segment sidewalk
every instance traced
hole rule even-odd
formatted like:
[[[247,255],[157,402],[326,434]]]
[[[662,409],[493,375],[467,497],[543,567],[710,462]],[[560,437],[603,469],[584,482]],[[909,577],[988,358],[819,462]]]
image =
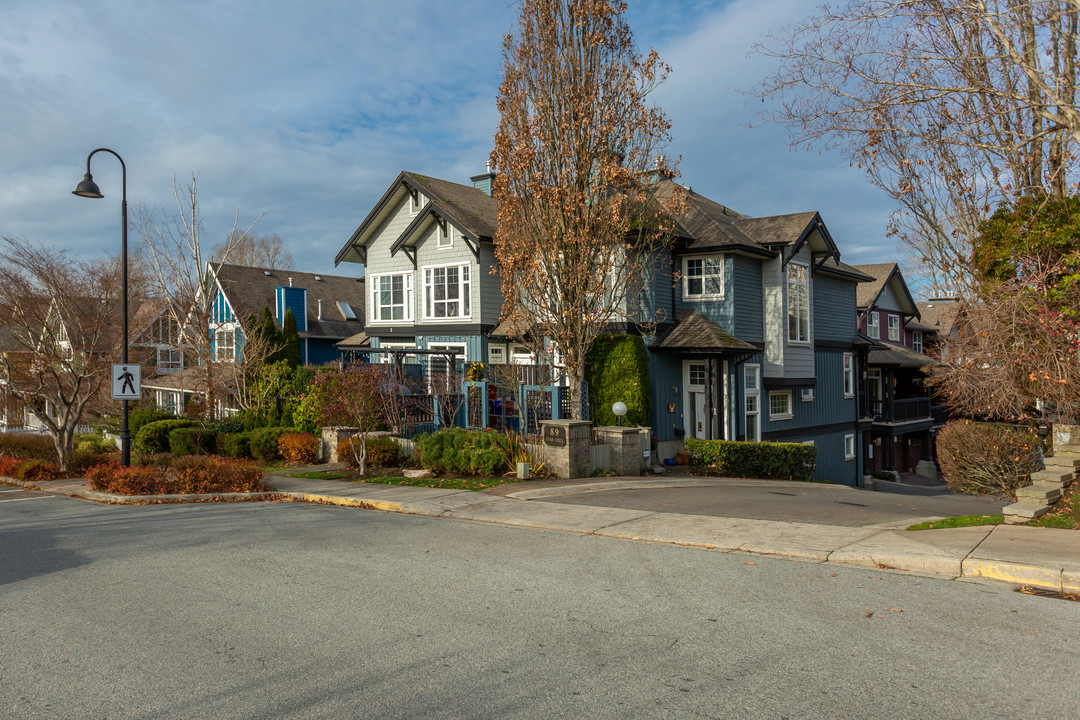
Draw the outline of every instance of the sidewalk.
[[[917,531],[870,527],[856,527],[695,515],[551,502],[541,499],[568,483],[538,483],[523,491],[519,486],[502,486],[497,493],[292,478],[271,473],[270,483],[278,492],[267,494],[125,497],[90,491],[81,480],[42,481],[35,486],[45,492],[115,503],[189,501],[220,499],[270,499],[287,496],[297,500],[400,513],[576,532],[622,539],[670,543],[724,551],[768,555],[883,570],[895,570],[953,578],[978,578],[1071,593],[1080,593],[1080,531],[1009,525]],[[659,488],[689,481],[681,479],[612,478],[600,484],[593,478],[576,483],[578,491],[608,487]],[[9,484],[31,485],[5,479]]]

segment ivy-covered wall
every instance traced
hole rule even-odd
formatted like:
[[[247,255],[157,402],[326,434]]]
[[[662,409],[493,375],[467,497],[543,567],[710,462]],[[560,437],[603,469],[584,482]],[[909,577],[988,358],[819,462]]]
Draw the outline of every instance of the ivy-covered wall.
[[[596,339],[586,358],[586,379],[589,387],[590,417],[595,425],[617,425],[617,419],[612,410],[612,405],[618,401],[625,403],[628,409],[623,421],[624,425],[648,425],[651,414],[651,385],[647,352],[642,337],[627,335],[602,335]]]

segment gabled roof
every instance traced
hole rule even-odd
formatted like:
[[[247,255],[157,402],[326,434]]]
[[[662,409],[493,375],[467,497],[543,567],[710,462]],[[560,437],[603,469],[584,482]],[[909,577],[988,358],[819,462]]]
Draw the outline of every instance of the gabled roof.
[[[853,279],[860,283],[872,282],[874,278],[867,274],[859,270],[856,266],[852,266],[841,262],[834,258],[829,258],[817,268],[821,271],[829,272],[833,274],[840,275]]]
[[[303,288],[307,290],[307,330],[299,333],[301,337],[347,338],[362,330],[365,310],[365,279],[305,272],[224,264],[216,271],[218,282],[236,316],[242,320],[252,314],[262,319],[264,306],[276,307],[276,287]],[[354,313],[355,319],[346,319],[337,302],[347,303]],[[322,303],[322,320],[318,319],[320,299]]]
[[[857,305],[859,310],[866,311],[872,309],[877,302],[886,285],[891,285],[894,293],[900,301],[906,301],[909,307],[906,312],[918,318],[921,313],[910,292],[897,263],[893,262],[853,266],[857,269],[872,277],[873,281],[859,286],[857,290]]]
[[[918,303],[922,324],[938,334],[939,338],[947,338],[952,334],[962,304],[954,300],[947,300],[936,299],[928,302]]]
[[[497,206],[495,200],[480,189],[411,172],[402,171],[379,200],[336,256],[335,266],[343,262],[366,262],[365,248],[376,230],[400,202],[413,193],[418,192],[424,195],[435,207],[437,213],[454,224],[460,230],[477,241],[484,240],[490,241],[494,237],[497,226]],[[406,235],[402,235],[394,245],[398,246],[404,242]]]
[[[732,335],[697,311],[692,311],[679,316],[674,326],[661,338],[650,347],[655,350],[665,351],[724,353],[740,353],[757,352],[757,346],[739,339]]]

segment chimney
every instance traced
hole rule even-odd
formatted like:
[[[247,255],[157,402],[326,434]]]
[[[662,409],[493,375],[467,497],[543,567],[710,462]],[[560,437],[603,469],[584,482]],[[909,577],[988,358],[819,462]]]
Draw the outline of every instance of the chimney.
[[[473,183],[473,187],[480,190],[489,196],[493,195],[493,183],[495,176],[490,161],[485,163],[485,172],[471,177],[470,179]]]

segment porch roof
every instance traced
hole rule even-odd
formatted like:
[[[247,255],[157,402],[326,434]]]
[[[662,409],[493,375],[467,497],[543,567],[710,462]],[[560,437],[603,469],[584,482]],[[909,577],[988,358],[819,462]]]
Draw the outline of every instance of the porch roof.
[[[868,355],[868,366],[891,366],[915,368],[924,368],[934,364],[933,359],[902,346],[887,342],[883,342],[881,347],[871,349]]]
[[[759,348],[755,345],[735,337],[697,311],[692,311],[679,316],[675,325],[671,328],[655,343],[650,347],[657,351],[710,354],[743,354],[757,352]]]

